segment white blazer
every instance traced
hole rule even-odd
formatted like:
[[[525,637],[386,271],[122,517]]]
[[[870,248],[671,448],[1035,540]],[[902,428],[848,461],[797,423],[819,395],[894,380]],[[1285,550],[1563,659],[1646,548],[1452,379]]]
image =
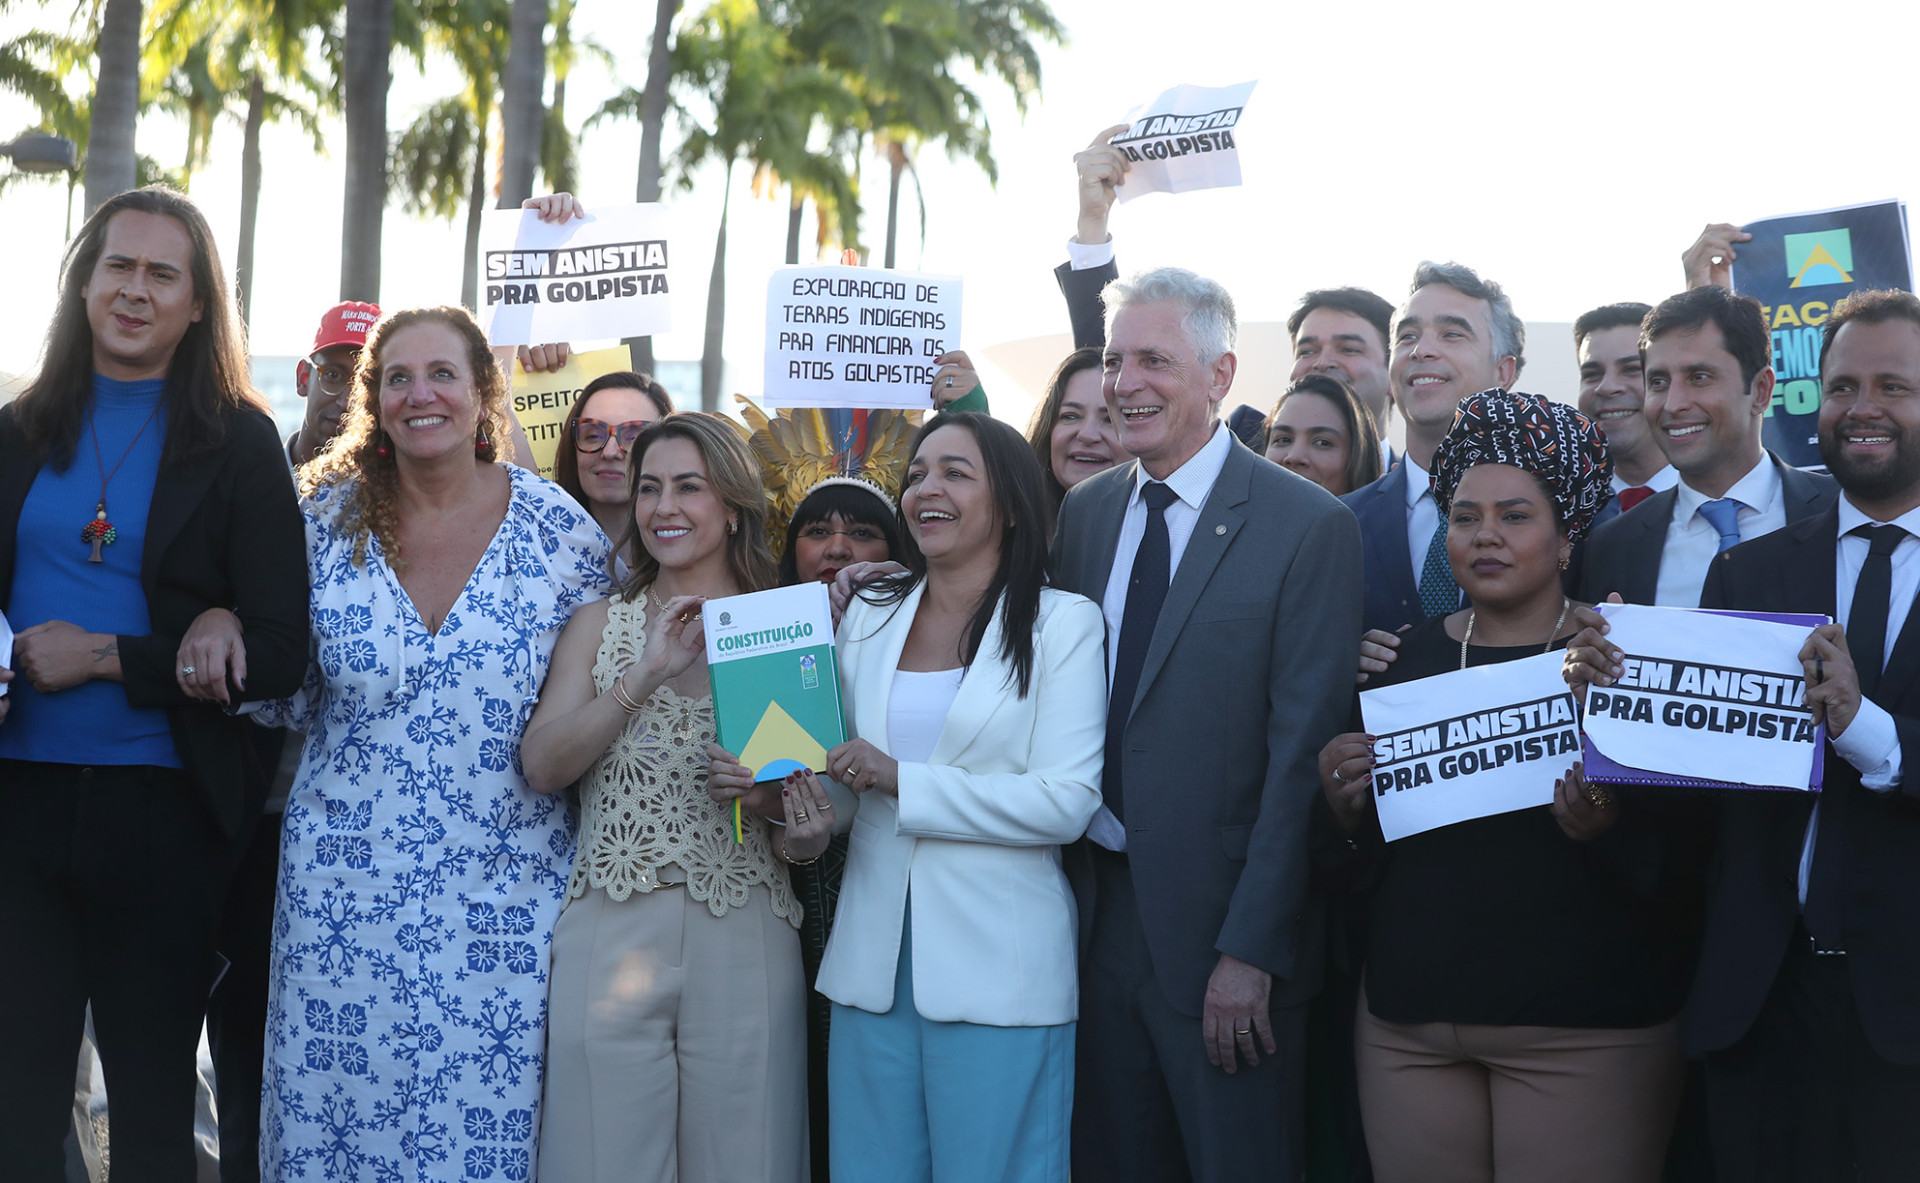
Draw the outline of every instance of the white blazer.
[[[961,683],[929,762],[900,764],[898,798],[865,792],[852,818],[849,856],[833,928],[816,987],[835,1002],[881,1014],[891,1008],[905,911],[911,887],[913,996],[918,1013],[927,1019],[999,1026],[1055,1026],[1077,1018],[1076,915],[1058,847],[1079,837],[1099,805],[1107,702],[1104,619],[1097,605],[1080,596],[1045,588],[1036,622],[1031,690],[1022,700],[1011,668],[1000,656],[1002,615],[997,613]],[[875,606],[856,598],[841,623],[838,654],[850,733],[888,750],[887,719],[893,680],[925,583],[896,605]]]

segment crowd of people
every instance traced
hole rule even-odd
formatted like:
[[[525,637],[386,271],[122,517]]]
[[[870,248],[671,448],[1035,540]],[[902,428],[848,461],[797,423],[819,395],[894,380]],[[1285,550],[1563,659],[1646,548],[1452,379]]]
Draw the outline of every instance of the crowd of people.
[[[211,1037],[223,1180],[1067,1181],[1280,1179],[1414,1181],[1896,1180],[1920,1173],[1920,809],[1902,771],[1920,720],[1920,300],[1902,291],[1853,294],[1821,326],[1820,473],[1789,468],[1761,446],[1775,380],[1764,312],[1725,281],[1741,232],[1714,225],[1685,256],[1686,289],[1653,303],[1605,303],[1574,324],[1581,383],[1573,403],[1521,392],[1526,332],[1505,290],[1461,264],[1420,263],[1400,304],[1356,287],[1309,291],[1286,323],[1296,359],[1288,384],[1236,412],[1235,303],[1221,285],[1177,266],[1120,278],[1107,221],[1126,162],[1102,133],[1076,160],[1081,219],[1058,277],[1075,335],[1024,436],[995,418],[965,353],[943,355],[924,417],[863,412],[824,473],[786,463],[772,424],[683,411],[650,375],[616,372],[587,384],[566,416],[551,483],[538,475],[508,397],[510,367],[557,368],[566,346],[495,350],[465,309],[334,306],[298,368],[305,418],[283,441],[247,381],[245,345],[207,222],[185,196],[154,186],[104,202],[71,244],[40,372],[0,414],[0,605],[17,633],[0,703],[0,934],[20,971],[0,977],[0,1174],[31,1183],[69,1179],[76,1050],[90,1038],[105,1069],[115,1180],[195,1179],[195,1046]],[[1588,780],[1579,761],[1539,771],[1553,802],[1385,841],[1356,691],[1558,651],[1576,694],[1623,673],[1598,602],[1826,614],[1801,654],[1829,748],[1821,793],[1671,797]],[[818,767],[769,782],[718,743],[703,631],[708,600],[805,582],[830,584],[847,736]],[[528,203],[554,222],[583,212],[560,194]]]

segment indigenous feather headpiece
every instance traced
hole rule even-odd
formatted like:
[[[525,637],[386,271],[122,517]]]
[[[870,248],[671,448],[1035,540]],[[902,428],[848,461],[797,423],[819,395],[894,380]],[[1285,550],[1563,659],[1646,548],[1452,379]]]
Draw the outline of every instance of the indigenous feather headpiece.
[[[1552,495],[1570,539],[1578,542],[1611,494],[1612,465],[1605,436],[1593,422],[1571,406],[1528,393],[1491,389],[1474,394],[1462,401],[1447,435],[1436,449],[1431,479],[1436,505],[1445,520],[1461,477],[1474,465],[1496,463],[1520,468],[1541,480]]]
[[[737,425],[762,468],[769,512],[767,532],[776,557],[784,550],[787,527],[799,505],[817,488],[829,484],[847,484],[869,489],[892,511],[896,506],[909,456],[907,451],[921,420],[920,413],[886,409],[862,410],[803,408],[780,409],[771,417],[744,395],[735,395],[747,426]]]

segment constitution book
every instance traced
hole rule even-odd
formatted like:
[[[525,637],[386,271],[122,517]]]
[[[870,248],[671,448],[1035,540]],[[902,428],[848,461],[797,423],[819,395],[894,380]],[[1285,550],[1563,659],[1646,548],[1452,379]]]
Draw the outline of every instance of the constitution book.
[[[702,611],[719,743],[754,771],[757,782],[776,781],[799,770],[824,771],[826,751],[846,740],[828,588],[824,584],[810,583],[706,601]]]

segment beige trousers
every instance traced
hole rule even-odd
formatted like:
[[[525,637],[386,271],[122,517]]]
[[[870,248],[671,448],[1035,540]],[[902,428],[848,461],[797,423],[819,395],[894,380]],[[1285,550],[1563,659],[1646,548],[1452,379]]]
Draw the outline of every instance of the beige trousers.
[[[537,1178],[546,1183],[805,1183],[807,1178],[804,985],[797,932],[772,912],[767,888],[755,885],[749,904],[718,918],[676,884],[615,902],[597,888],[570,902],[555,927],[550,985],[547,1059]]]
[[[1395,1024],[1373,1017],[1362,993],[1356,1023],[1356,1054],[1360,1100],[1367,1145],[1377,1183],[1657,1183],[1683,1085],[1684,1063],[1677,1043],[1678,1019],[1645,1029],[1593,1029],[1439,1023]]]

